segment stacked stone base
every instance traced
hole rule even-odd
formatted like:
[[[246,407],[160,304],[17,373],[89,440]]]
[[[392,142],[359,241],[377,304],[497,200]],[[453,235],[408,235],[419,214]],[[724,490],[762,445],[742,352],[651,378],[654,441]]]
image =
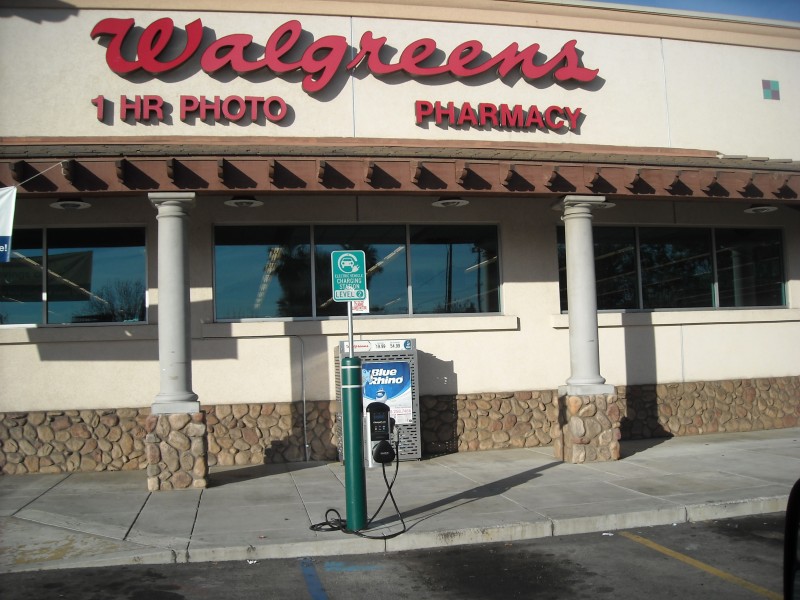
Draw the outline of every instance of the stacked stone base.
[[[179,467],[185,442],[169,444],[169,433],[158,435],[148,407],[86,410],[62,410],[0,413],[0,472],[7,475],[148,469],[159,482],[159,490],[187,482],[183,475],[172,481],[176,471],[193,471],[196,463],[189,469]],[[800,423],[800,376],[774,378],[676,383],[616,387],[616,395],[605,397],[605,415],[612,424],[616,441],[622,440],[797,427]],[[566,397],[562,401],[555,390],[542,390],[456,395],[426,396],[420,397],[420,424],[424,455],[506,448],[527,448],[554,445],[563,457],[563,434],[569,421]],[[247,465],[306,460],[337,460],[337,449],[333,415],[339,410],[334,402],[318,401],[306,403],[264,403],[202,406],[206,419],[207,466]],[[597,444],[570,443],[584,448],[569,455],[571,459],[613,460],[619,446],[598,433]],[[582,402],[576,414],[589,432],[596,428],[583,420],[587,411]],[[576,421],[573,442],[585,437]],[[147,455],[145,437],[152,432],[152,448]],[[161,453],[163,440],[173,449]],[[171,470],[177,453],[179,469]],[[602,413],[602,401],[593,404]],[[192,455],[193,460],[200,456],[199,450]],[[196,485],[194,475],[188,487]]]
[[[64,410],[0,413],[0,472],[7,474],[44,473],[48,474],[111,470],[138,470],[146,466],[145,449],[145,422],[151,409],[120,408],[95,410]]]
[[[558,398],[555,391],[533,391],[503,392],[446,396],[423,396],[420,401],[421,411],[421,431],[424,454],[431,455],[459,452],[506,448],[529,448],[550,445],[558,429]]]
[[[147,483],[149,491],[157,491],[178,489],[205,488],[207,484],[208,469],[205,414],[201,413],[187,414],[151,415],[147,418],[145,425],[147,433],[145,439],[145,448],[147,460]]]
[[[553,442],[554,457],[575,464],[605,461],[618,460],[620,455],[620,426],[616,395],[597,394],[581,396],[572,395],[559,397],[559,431]]]
[[[282,403],[215,405],[203,406],[207,416],[208,434],[208,466],[238,466],[301,461],[306,460],[336,460],[337,454],[334,440],[333,413],[336,403],[318,401],[307,403],[305,408],[299,403]]]

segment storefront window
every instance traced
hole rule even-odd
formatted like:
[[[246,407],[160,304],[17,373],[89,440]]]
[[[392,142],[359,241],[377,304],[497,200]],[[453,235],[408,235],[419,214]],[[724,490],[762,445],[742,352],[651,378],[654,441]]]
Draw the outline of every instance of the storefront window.
[[[493,226],[437,226],[411,226],[411,272],[414,314],[455,313],[482,313],[499,311],[499,278],[497,229]]]
[[[43,271],[43,236],[41,230],[14,230],[12,237],[12,250],[10,263],[0,263],[0,324],[39,324],[43,322],[43,289],[44,284]]]
[[[639,246],[641,266],[643,305],[644,309],[665,308],[696,308],[713,306],[713,282],[711,248],[711,231],[707,229],[679,228],[640,228],[639,233]]]
[[[47,323],[55,323],[136,322],[145,320],[146,263],[144,230],[140,228],[121,228],[117,229],[60,229],[47,231]]]
[[[781,231],[777,230],[720,229],[716,231],[716,256],[720,307],[776,306],[785,304],[783,280],[782,241]]]
[[[615,310],[634,309],[639,306],[639,300],[635,229],[628,227],[605,227],[593,229],[593,235],[595,258],[595,269],[598,309]],[[566,250],[563,227],[557,230],[558,238],[559,272],[559,285],[562,310],[567,309]]]
[[[143,228],[80,228],[74,229],[24,230],[13,232],[12,262],[0,266],[0,324],[51,324],[117,322],[137,322],[146,320],[145,292],[146,286],[145,234]]]
[[[234,320],[254,318],[308,317],[312,314],[310,227],[268,226],[254,227],[242,226],[216,227],[215,238],[215,300],[216,318],[220,320]]]
[[[360,250],[365,252],[370,315],[385,315],[499,312],[499,276],[497,227],[490,226],[327,225],[310,227],[218,226],[215,233],[215,315],[218,320],[344,316],[347,312],[346,303],[332,301],[330,253],[340,250]]]
[[[775,230],[682,228],[669,227],[598,227],[593,229],[598,310],[707,308],[724,307],[785,306],[781,231]],[[557,235],[559,267],[559,282],[562,310],[567,311],[566,254],[563,228],[559,228]]]
[[[345,315],[347,311],[346,303],[332,301],[331,258],[332,251],[347,250],[362,250],[365,254],[370,314],[392,315],[408,313],[408,289],[406,271],[406,226],[319,226],[315,228],[316,290],[316,304],[317,316]]]

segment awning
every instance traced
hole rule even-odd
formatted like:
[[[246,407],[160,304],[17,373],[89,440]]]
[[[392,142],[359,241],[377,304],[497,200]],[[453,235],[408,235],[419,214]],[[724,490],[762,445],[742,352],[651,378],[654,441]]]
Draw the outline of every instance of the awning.
[[[100,140],[87,138],[66,140],[1,138],[0,143],[0,186],[20,185],[19,196],[84,197],[192,190],[201,195],[250,195],[307,193],[557,197],[566,194],[593,194],[616,198],[758,201],[794,204],[800,202],[800,161],[721,155],[714,151],[577,145],[437,142],[423,146],[418,140],[241,138],[161,138]]]

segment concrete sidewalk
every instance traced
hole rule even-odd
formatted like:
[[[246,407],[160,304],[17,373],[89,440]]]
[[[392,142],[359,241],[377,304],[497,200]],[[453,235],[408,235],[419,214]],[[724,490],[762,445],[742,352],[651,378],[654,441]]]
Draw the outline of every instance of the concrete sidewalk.
[[[408,531],[392,539],[367,539],[337,531],[312,531],[309,525],[324,521],[327,509],[334,508],[345,518],[344,468],[339,463],[297,463],[212,470],[209,489],[148,493],[145,472],[110,472],[0,477],[0,572],[115,565],[237,560],[368,553],[487,542],[508,541],[784,511],[791,486],[800,476],[800,428],[780,430],[623,442],[623,459],[617,462],[574,465],[554,461],[550,448],[463,453],[401,464],[393,492]],[[365,533],[379,538],[402,529],[390,500]],[[367,471],[369,517],[378,506],[386,489],[380,468]]]

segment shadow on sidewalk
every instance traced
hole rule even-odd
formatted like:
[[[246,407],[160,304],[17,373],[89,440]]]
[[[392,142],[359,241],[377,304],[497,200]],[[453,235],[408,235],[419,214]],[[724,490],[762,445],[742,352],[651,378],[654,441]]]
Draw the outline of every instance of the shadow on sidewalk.
[[[214,488],[230,484],[242,482],[301,470],[323,466],[331,462],[313,461],[308,462],[274,463],[234,467],[212,467],[209,477],[209,488]]]
[[[423,521],[451,510],[479,500],[502,495],[513,488],[526,483],[538,477],[540,473],[552,467],[563,464],[560,460],[552,462],[499,480],[484,484],[466,491],[403,512],[403,519],[409,519],[419,515],[425,515],[407,527],[409,531]],[[387,525],[397,520],[395,516],[374,521],[374,525]]]

